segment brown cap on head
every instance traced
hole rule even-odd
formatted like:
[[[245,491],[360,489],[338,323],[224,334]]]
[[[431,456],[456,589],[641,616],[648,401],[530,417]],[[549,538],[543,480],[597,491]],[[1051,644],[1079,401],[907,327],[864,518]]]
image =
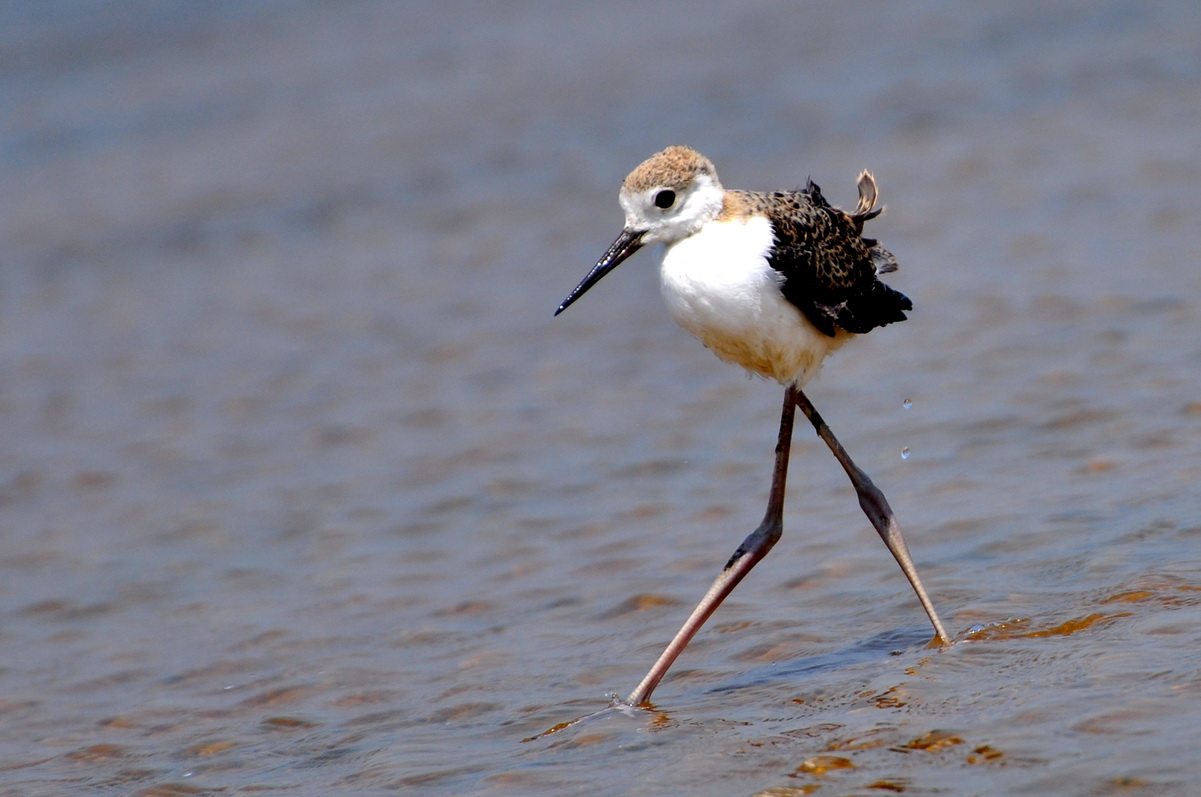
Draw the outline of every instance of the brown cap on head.
[[[715,168],[709,159],[689,147],[676,145],[669,147],[645,160],[628,175],[623,182],[623,190],[639,193],[655,188],[664,187],[680,191],[686,189],[696,177],[703,174],[718,182]]]

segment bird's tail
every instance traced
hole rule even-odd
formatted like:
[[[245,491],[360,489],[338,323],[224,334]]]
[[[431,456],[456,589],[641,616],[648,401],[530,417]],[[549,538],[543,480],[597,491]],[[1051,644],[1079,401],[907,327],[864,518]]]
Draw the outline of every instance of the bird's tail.
[[[859,197],[855,211],[849,216],[858,234],[862,234],[864,223],[879,216],[884,210],[883,206],[875,208],[879,195],[874,176],[865,169],[858,177],[857,184]],[[891,253],[879,246],[876,239],[864,238],[864,242],[870,247],[872,259],[877,274],[889,273],[897,270],[898,266],[896,259]]]
[[[878,210],[873,211],[878,198],[877,186],[873,175],[869,171],[865,170],[858,176],[857,185],[859,196],[857,206],[852,216],[857,228],[861,233],[863,223],[877,216],[883,211],[882,207]]]

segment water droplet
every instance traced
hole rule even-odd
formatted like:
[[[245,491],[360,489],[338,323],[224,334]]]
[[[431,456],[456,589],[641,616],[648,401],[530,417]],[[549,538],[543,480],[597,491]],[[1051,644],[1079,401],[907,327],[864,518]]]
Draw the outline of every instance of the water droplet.
[[[908,459],[911,453],[909,447],[904,447],[901,452],[901,459]]]
[[[904,409],[910,409],[912,406],[912,402],[909,398],[905,398],[902,405]]]

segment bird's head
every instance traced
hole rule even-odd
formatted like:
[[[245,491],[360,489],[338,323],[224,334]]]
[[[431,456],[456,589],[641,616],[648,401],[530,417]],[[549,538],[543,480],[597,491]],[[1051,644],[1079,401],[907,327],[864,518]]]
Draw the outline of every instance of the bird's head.
[[[555,314],[560,313],[609,272],[643,246],[655,243],[674,243],[690,236],[721,213],[724,193],[713,165],[705,156],[685,146],[671,146],[647,159],[632,171],[623,182],[619,198],[626,217],[623,231],[590,272],[562,303]]]

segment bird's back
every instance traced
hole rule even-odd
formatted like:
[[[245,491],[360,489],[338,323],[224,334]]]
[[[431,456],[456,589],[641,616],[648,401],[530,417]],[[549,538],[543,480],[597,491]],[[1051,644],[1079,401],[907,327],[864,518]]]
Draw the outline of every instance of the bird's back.
[[[875,185],[869,174],[865,173],[860,179],[860,204],[854,213],[848,213],[829,205],[816,184],[809,180],[805,190],[764,194],[732,191],[738,202],[756,206],[770,218],[775,244],[768,258],[769,265],[783,277],[782,294],[823,334],[833,337],[838,329],[859,335],[877,327],[905,320],[905,311],[912,309],[912,303],[905,295],[881,282],[877,275],[896,270],[896,259],[876,241],[862,236],[863,223],[881,212],[873,209],[875,201]]]

